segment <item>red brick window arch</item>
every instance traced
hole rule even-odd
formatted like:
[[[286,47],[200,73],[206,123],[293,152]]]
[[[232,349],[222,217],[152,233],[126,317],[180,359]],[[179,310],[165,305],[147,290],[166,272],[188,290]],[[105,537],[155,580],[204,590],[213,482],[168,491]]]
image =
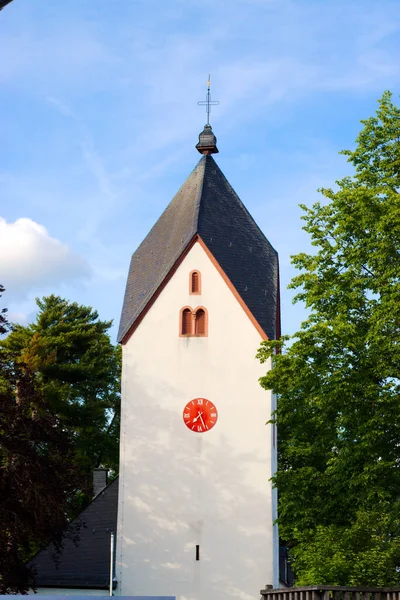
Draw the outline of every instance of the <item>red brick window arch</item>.
[[[195,334],[198,335],[204,335],[205,333],[205,311],[202,309],[200,309],[196,312],[195,317]]]
[[[195,335],[198,336],[204,337],[208,335],[208,317],[206,309],[203,307],[198,307],[195,312],[194,326],[195,330]]]
[[[186,307],[181,310],[180,321],[180,334],[184,336],[193,335],[193,313],[191,308]]]
[[[208,315],[207,311],[204,307],[200,306],[194,310],[190,307],[186,306],[181,309],[180,314],[180,336],[189,337],[208,337]]]
[[[201,293],[201,275],[200,271],[196,270],[192,270],[190,274],[189,290],[191,295],[200,295]]]

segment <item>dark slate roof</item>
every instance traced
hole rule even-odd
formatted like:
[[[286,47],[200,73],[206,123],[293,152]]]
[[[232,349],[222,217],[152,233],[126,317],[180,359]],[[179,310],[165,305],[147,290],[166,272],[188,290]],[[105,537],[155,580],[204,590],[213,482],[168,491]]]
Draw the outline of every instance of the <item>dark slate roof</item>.
[[[36,587],[96,588],[101,590],[109,587],[110,567],[110,536],[112,532],[116,533],[117,521],[118,489],[118,478],[115,478],[103,491],[98,494],[87,508],[75,519],[71,522],[67,530],[63,545],[62,551],[56,561],[54,557],[54,546],[51,544],[37,553],[29,564],[36,569]],[[76,528],[77,524],[80,529],[76,539]]]
[[[2,10],[7,4],[11,3],[12,0],[0,0],[0,10]]]
[[[275,339],[279,333],[279,290],[278,255],[259,228],[211,156],[206,154],[200,161],[132,257],[128,277],[117,341],[121,342],[153,296],[169,272],[196,234],[200,236],[236,289],[258,323],[270,339]]]

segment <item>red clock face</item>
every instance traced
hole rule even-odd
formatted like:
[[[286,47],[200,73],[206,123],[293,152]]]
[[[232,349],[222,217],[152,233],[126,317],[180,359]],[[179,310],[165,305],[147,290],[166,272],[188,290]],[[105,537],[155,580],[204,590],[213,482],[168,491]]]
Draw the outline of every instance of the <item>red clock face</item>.
[[[187,403],[183,412],[183,420],[187,427],[192,431],[200,433],[208,431],[216,424],[218,417],[218,413],[214,404],[210,401],[204,398],[196,398]]]

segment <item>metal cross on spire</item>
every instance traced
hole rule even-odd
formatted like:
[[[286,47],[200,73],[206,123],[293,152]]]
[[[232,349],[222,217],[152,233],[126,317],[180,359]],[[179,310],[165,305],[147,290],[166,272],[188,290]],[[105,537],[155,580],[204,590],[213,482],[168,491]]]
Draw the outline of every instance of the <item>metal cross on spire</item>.
[[[209,125],[209,118],[211,110],[211,106],[220,104],[219,103],[219,101],[212,101],[211,98],[210,88],[211,84],[211,78],[210,74],[208,79],[207,86],[207,91],[206,100],[204,101],[199,101],[197,105],[206,106],[207,120],[207,125]]]

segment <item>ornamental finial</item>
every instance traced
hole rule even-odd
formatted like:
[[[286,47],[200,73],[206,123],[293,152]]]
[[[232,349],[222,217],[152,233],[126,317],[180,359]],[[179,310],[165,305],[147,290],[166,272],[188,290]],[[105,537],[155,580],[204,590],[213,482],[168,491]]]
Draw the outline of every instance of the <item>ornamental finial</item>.
[[[199,101],[197,105],[204,106],[205,104],[206,108],[207,120],[207,125],[210,125],[209,120],[209,118],[211,110],[211,106],[218,105],[219,105],[219,101],[212,101],[211,98],[211,94],[210,90],[211,86],[211,75],[209,75],[207,83],[207,89],[206,100],[204,101]]]
[[[207,83],[207,92],[205,101],[199,101],[198,105],[202,106],[206,106],[207,122],[205,126],[203,131],[199,134],[199,141],[195,148],[201,153],[205,155],[219,152],[216,145],[217,139],[212,130],[210,123],[210,118],[211,106],[218,105],[220,101],[212,101],[210,89],[211,85],[211,75],[209,75]]]

